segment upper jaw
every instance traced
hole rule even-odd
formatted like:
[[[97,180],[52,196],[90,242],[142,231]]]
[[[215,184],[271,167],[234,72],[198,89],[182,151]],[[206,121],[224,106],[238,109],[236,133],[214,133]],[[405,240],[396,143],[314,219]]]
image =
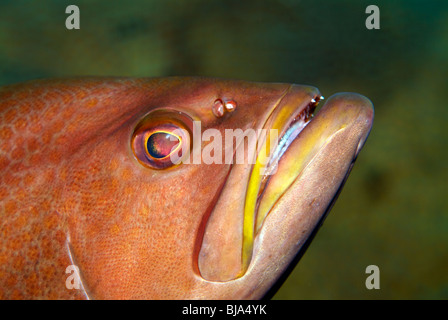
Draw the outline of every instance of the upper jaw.
[[[289,188],[303,173],[323,150],[332,156],[327,157],[327,162],[341,162],[341,169],[343,160],[341,154],[352,150],[352,158],[350,162],[355,160],[369,134],[373,121],[373,105],[368,99],[358,94],[350,93],[342,93],[334,95],[327,101],[314,119],[307,122],[302,130],[290,142],[276,162],[275,173],[267,176],[265,185],[257,200],[257,219],[255,227],[256,232],[259,231],[266,217]],[[346,136],[344,143],[337,146],[331,143],[336,135],[341,136]],[[332,183],[332,177],[328,176],[329,183]],[[323,166],[320,170],[326,170]],[[299,195],[303,197],[308,195]]]
[[[324,99],[322,95],[317,95],[308,102],[308,104],[300,104],[288,119],[287,117],[280,131],[282,136],[278,136],[278,142],[276,147],[271,153],[265,169],[259,193],[259,198],[261,197],[265,186],[271,175],[275,174],[278,162],[291,144],[308,124],[314,116],[314,112],[320,101]]]

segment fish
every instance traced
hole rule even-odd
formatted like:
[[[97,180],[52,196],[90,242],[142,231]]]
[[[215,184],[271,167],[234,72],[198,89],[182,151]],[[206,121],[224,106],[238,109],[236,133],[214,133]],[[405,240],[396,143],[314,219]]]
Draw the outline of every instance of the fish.
[[[282,83],[268,83],[195,77],[136,78],[87,77],[83,78],[36,80],[4,86],[0,93],[0,299],[262,299],[275,287],[301,256],[331,208],[371,130],[374,114],[373,104],[367,97],[354,93],[338,93],[327,99],[317,113],[316,108],[324,98],[314,86]]]

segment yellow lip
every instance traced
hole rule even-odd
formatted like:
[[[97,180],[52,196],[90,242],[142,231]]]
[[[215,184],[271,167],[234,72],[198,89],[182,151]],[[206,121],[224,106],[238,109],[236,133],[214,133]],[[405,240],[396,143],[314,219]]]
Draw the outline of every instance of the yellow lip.
[[[265,174],[270,162],[269,158],[272,153],[266,152],[272,149],[272,142],[267,137],[262,144],[251,173],[246,194],[244,213],[243,230],[242,255],[242,268],[239,276],[244,275],[250,263],[252,257],[254,240],[257,231],[261,226],[264,219],[268,212],[264,210],[263,211],[257,210],[258,201],[263,181],[266,177]],[[295,118],[301,114],[307,109],[311,112],[316,106],[321,97],[319,91],[312,87],[297,86],[293,85],[278,106],[273,111],[266,124],[270,129],[278,130],[278,138],[282,137],[288,129]],[[263,200],[267,195],[263,195]]]
[[[349,93],[341,93],[333,96],[327,101],[318,114],[294,139],[278,160],[275,174],[268,177],[268,181],[260,194],[263,178],[262,171],[266,165],[266,154],[263,149],[258,155],[257,160],[253,167],[247,189],[244,216],[242,254],[242,267],[240,276],[245,274],[253,256],[254,239],[261,228],[266,217],[273,209],[290,187],[301,175],[312,162],[316,156],[331,142],[336,135],[345,131],[350,140],[354,140],[354,159],[360,150],[370,131],[373,119],[373,106],[369,100],[361,95]],[[271,128],[281,130],[283,134],[288,128],[291,122],[291,113],[294,109],[303,112],[303,106],[298,108],[294,103],[294,94],[289,94],[289,99],[283,103],[274,115]],[[313,98],[308,100],[310,105],[315,106],[320,96],[315,93]],[[335,150],[334,155],[335,159],[328,159],[329,163],[337,161],[339,152]],[[333,177],[328,177],[330,185]],[[296,195],[305,197],[308,195]]]

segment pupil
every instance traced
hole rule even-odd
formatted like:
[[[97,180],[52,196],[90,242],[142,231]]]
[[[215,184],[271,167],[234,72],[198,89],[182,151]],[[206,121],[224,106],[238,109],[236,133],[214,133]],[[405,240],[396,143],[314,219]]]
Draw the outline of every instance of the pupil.
[[[178,138],[171,134],[164,132],[156,132],[149,137],[147,141],[147,148],[149,155],[155,158],[163,158],[169,156],[176,147],[180,142]]]

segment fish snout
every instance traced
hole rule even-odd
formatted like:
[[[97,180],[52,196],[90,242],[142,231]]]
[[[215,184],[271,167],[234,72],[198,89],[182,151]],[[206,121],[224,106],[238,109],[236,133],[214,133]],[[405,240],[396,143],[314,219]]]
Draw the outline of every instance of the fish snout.
[[[283,271],[300,249],[302,245],[331,206],[340,187],[351,170],[352,165],[369,134],[373,120],[373,105],[368,99],[361,95],[353,93],[338,93],[329,98],[316,116],[312,114],[322,97],[317,89],[312,87],[292,85],[284,95],[267,120],[265,126],[278,131],[278,140],[270,154],[266,157],[266,148],[262,147],[248,177],[246,193],[243,205],[238,207],[244,212],[234,216],[233,223],[226,219],[213,216],[213,220],[219,228],[207,223],[205,235],[199,260],[199,269],[204,279],[211,281],[230,281],[242,278],[262,277],[263,269],[273,267]],[[278,277],[282,272],[276,271],[273,278]],[[270,143],[266,137],[264,146]]]

